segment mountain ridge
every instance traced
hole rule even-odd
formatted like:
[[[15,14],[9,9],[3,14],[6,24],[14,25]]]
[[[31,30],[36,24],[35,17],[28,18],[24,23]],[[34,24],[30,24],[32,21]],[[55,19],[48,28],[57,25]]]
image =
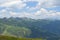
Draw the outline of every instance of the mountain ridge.
[[[21,35],[21,37],[27,37],[27,38],[52,38],[52,37],[59,37],[60,38],[60,32],[59,31],[60,31],[60,27],[59,26],[60,26],[60,20],[54,20],[54,21],[53,20],[43,20],[43,19],[38,19],[39,20],[31,19],[31,18],[19,18],[17,17],[17,18],[12,18],[12,17],[11,18],[0,18],[0,33],[2,33],[2,31],[4,31],[6,27],[8,27],[11,26],[11,28],[8,28],[9,30],[7,30],[8,32],[4,35],[9,34],[9,35],[12,35],[13,34],[14,35],[15,34],[17,36],[17,33],[19,38],[19,35]],[[16,32],[14,33],[15,30],[16,30]],[[8,26],[5,26],[5,25],[8,25]],[[21,28],[18,30],[18,28]],[[25,35],[23,35],[25,33]],[[24,26],[24,29],[23,29]],[[14,29],[12,30],[12,29]],[[19,32],[19,31],[21,31]],[[10,34],[10,33],[12,33]],[[23,33],[21,34],[21,33]],[[27,30],[26,30],[27,29]],[[14,31],[13,31],[14,30]],[[11,32],[10,32],[11,31]],[[12,32],[13,31],[13,32]],[[18,32],[17,31],[18,31]],[[25,32],[24,32],[25,31]],[[20,32],[21,32],[21,33]],[[27,34],[28,34],[28,35]]]

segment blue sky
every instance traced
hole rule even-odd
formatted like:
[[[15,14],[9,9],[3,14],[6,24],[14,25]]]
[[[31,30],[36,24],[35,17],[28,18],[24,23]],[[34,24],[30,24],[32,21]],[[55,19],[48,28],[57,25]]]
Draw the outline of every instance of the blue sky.
[[[56,6],[58,7],[46,8],[48,10],[53,10],[59,12],[60,12],[60,6]]]
[[[10,18],[8,17],[26,17],[36,19],[59,19],[60,21],[60,0],[1,0],[3,1],[0,0],[0,18],[6,17]]]

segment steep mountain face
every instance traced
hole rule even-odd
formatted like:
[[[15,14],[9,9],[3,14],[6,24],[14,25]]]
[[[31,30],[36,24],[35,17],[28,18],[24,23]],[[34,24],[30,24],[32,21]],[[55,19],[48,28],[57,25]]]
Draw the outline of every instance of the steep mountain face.
[[[10,36],[21,37],[34,38],[53,38],[51,37],[56,38],[60,38],[60,31],[59,33],[60,29],[60,20],[56,20],[52,21],[53,20],[48,20],[38,19],[38,20],[27,18],[16,18],[10,17],[12,18],[0,18],[0,35],[5,35]]]

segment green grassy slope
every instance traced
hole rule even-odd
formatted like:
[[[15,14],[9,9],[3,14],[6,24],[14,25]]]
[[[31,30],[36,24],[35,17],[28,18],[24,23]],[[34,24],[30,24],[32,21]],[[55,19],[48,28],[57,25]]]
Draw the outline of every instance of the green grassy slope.
[[[0,30],[1,34],[0,35],[2,35],[6,36],[4,35],[8,36],[12,36],[21,38],[24,37],[29,36],[31,34],[31,30],[27,28],[23,27],[16,27],[9,25],[3,24],[2,27],[0,25]],[[4,25],[4,26],[3,27],[3,25]],[[4,30],[3,31],[3,29],[4,29]]]
[[[41,38],[19,38],[8,36],[0,36],[0,40],[44,40]]]
[[[60,38],[60,20],[50,21],[52,20],[39,20],[41,19],[38,20],[26,18],[3,18],[1,19],[0,17],[0,35],[9,36],[11,36],[21,38]]]

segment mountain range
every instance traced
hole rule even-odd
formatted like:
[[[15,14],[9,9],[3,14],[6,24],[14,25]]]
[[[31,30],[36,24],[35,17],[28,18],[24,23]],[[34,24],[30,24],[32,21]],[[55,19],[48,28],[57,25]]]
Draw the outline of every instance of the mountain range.
[[[21,18],[15,17],[17,18],[11,17],[9,18],[0,18],[0,35],[8,36],[12,36],[22,38],[54,38],[59,39],[60,37],[60,20],[51,20],[41,19],[37,19],[25,18]]]

